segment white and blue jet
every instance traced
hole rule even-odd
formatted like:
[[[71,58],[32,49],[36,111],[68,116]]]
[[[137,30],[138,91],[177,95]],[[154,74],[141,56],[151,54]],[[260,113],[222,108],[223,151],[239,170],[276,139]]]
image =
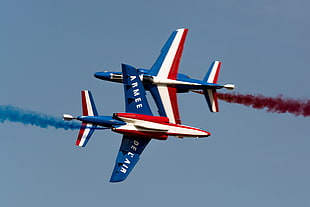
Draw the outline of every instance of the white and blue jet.
[[[221,61],[213,61],[206,75],[202,80],[193,79],[184,74],[178,73],[178,70],[188,29],[182,28],[183,29],[178,29],[173,32],[161,50],[161,52],[158,58],[150,70],[146,69],[137,69],[145,89],[150,91],[158,108],[159,115],[168,117],[171,123],[181,124],[181,122],[177,100],[177,93],[182,93],[191,91],[200,90],[204,94],[211,112],[219,112],[217,93],[217,89],[225,88],[230,90],[234,90],[234,84],[229,84],[221,85],[217,83],[221,65]],[[122,72],[110,72],[107,71],[103,72],[98,72],[94,74],[96,78],[109,81],[122,83],[123,79],[123,75]]]

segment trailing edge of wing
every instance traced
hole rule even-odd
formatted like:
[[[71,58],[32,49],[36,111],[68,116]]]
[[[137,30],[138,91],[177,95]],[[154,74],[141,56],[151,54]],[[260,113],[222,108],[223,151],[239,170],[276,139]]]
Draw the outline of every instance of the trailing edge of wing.
[[[152,67],[148,75],[157,76],[161,78],[167,78],[175,80],[177,76],[180,61],[183,51],[183,49],[188,30],[189,29],[178,29],[173,32],[163,47],[160,55]]]
[[[120,182],[126,179],[127,177],[135,166],[138,161],[140,156],[144,149],[146,147],[150,140],[149,138],[134,137],[126,136],[124,134],[122,141],[116,160],[115,166],[113,170],[110,182]]]

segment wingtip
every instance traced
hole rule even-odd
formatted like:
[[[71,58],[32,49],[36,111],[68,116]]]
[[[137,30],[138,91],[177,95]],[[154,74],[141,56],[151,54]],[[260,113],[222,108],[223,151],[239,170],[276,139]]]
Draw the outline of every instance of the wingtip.
[[[122,182],[126,179],[124,177],[120,176],[117,174],[113,175],[111,176],[113,177],[111,177],[109,182],[113,183],[117,183]]]
[[[185,27],[181,27],[177,29],[175,30],[189,30],[189,29]]]

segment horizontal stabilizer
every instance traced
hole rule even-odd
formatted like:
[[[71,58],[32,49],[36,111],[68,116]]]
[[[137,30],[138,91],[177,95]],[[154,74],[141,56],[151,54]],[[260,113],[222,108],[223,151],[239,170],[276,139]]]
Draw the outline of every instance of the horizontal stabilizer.
[[[207,101],[209,108],[211,112],[219,112],[218,101],[216,89],[204,89],[203,92]]]
[[[81,125],[77,140],[76,141],[76,145],[78,146],[85,147],[93,133],[96,128],[97,130],[97,125],[92,124],[84,122],[82,122],[82,125]]]

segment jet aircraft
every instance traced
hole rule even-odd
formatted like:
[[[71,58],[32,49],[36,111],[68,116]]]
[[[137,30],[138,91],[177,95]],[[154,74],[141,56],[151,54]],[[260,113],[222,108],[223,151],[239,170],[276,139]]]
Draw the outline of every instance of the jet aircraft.
[[[223,85],[217,84],[221,63],[218,61],[213,61],[208,71],[203,80],[193,79],[184,74],[178,73],[178,70],[188,29],[183,28],[175,30],[164,45],[158,58],[150,70],[146,69],[137,69],[144,85],[145,89],[150,91],[158,108],[159,115],[168,117],[171,123],[175,123],[180,124],[181,122],[179,113],[176,93],[182,93],[194,90],[202,90],[203,95],[204,94],[211,112],[218,112],[219,110],[216,90],[222,88],[233,90],[235,85],[231,84],[227,84]],[[121,83],[123,79],[123,76],[122,72],[110,72],[106,71],[104,72],[98,72],[94,74],[95,78]]]
[[[125,96],[125,113],[114,113],[113,116],[99,116],[92,96],[91,92],[86,90],[82,92],[82,116],[73,117],[72,115],[64,114],[63,118],[68,121],[75,119],[82,122],[76,143],[77,146],[85,147],[95,129],[110,129],[115,132],[123,134],[121,145],[116,160],[115,166],[111,177],[110,182],[119,182],[125,180],[128,175],[132,170],[138,161],[141,154],[151,139],[166,140],[168,136],[187,137],[206,137],[210,135],[209,132],[201,129],[179,124],[171,123],[169,119],[165,116],[153,116],[147,100],[145,91],[137,70],[133,67],[128,65],[122,64],[122,74]]]

